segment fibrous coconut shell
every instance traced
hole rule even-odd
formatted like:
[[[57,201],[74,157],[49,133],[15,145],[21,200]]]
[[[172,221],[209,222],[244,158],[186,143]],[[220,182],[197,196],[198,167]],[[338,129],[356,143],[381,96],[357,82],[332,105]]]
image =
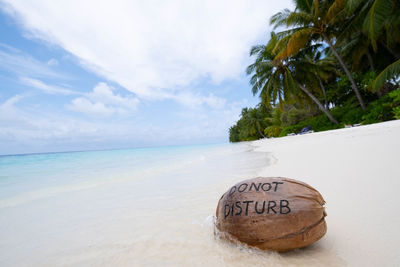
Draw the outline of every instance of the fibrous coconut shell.
[[[307,246],[319,240],[327,231],[325,219],[326,214],[323,206],[325,202],[320,193],[308,184],[293,179],[278,177],[259,177],[240,182],[231,187],[220,199],[216,211],[216,232],[222,238],[235,242],[239,241],[264,250],[286,251]]]

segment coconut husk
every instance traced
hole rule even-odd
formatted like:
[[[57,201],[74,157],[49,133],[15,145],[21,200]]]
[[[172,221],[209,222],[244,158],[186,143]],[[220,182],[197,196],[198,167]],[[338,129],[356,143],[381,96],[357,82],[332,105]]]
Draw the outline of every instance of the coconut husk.
[[[216,211],[216,231],[220,237],[233,242],[241,242],[265,250],[286,251],[307,246],[319,240],[327,231],[325,219],[326,214],[323,206],[326,202],[317,190],[305,183],[293,179],[278,177],[259,177],[240,182],[231,187],[220,199]]]

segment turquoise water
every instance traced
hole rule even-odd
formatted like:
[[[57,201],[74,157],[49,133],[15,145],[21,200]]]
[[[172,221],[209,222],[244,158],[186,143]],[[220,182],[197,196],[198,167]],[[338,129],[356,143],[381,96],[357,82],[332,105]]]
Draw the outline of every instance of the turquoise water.
[[[173,173],[177,179],[177,175],[183,171],[187,172],[189,167],[197,167],[206,161],[218,156],[218,153],[223,153],[222,149],[229,147],[225,145],[211,145],[209,146],[197,146],[165,147],[121,150],[97,151],[62,153],[39,154],[8,156],[0,156],[0,206],[7,199],[25,193],[46,189],[64,189],[68,191],[67,187],[75,186],[76,190],[82,188],[99,186],[142,179],[156,179],[158,183],[164,183]],[[186,179],[180,183],[190,182],[196,182],[191,179]]]
[[[123,266],[192,265],[196,263],[219,262],[223,249],[233,249],[218,244],[213,237],[213,216],[219,198],[232,183],[256,176],[259,169],[265,167],[268,163],[267,155],[254,152],[249,144],[223,145],[168,147],[120,150],[5,156],[0,156],[0,266],[85,266],[89,265],[104,266],[116,265]],[[200,257],[204,251],[209,251],[210,258]]]
[[[168,175],[175,171],[183,170],[190,165],[198,164],[205,160],[207,156],[211,156],[220,148],[224,147],[224,145],[211,145],[209,146],[197,146],[165,147],[119,150],[97,151],[62,153],[37,154],[5,156],[0,156],[0,196],[2,200],[23,193],[32,192],[46,188],[59,188],[73,185],[79,188],[79,186],[86,187],[117,183],[124,179],[129,180],[140,179],[146,176],[157,176],[157,174]],[[164,180],[159,177],[161,182]]]

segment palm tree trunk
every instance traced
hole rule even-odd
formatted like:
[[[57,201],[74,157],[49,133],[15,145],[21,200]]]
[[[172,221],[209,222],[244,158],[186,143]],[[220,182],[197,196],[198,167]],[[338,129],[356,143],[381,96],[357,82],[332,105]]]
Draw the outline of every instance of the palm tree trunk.
[[[323,111],[328,118],[335,124],[339,124],[338,123],[336,120],[330,113],[322,104],[311,92],[306,89],[303,85],[299,84],[300,89],[304,92],[317,104],[321,111]]]
[[[362,98],[355,82],[350,72],[346,66],[343,60],[336,50],[335,48],[325,34],[326,33],[322,33],[322,35],[326,42],[327,42],[333,53],[336,57],[344,70],[350,81],[352,85],[352,88],[356,95],[360,103],[360,105],[364,111],[366,108],[364,102]]]
[[[317,77],[319,81],[320,86],[324,96],[324,105],[327,110],[328,108],[327,98],[326,95],[326,91],[321,79],[318,75]]]
[[[372,57],[369,51],[367,51],[367,55],[366,53],[370,66],[372,71],[375,72],[375,68],[374,66]]]
[[[265,136],[260,129],[259,125],[258,127],[257,125],[257,129],[260,135],[264,138],[265,138]]]

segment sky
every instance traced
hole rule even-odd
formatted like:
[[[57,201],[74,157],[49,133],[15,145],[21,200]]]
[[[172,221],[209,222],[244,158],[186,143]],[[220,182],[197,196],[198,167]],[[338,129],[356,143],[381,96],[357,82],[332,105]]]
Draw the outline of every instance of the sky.
[[[252,60],[249,56],[250,46],[266,43],[270,34],[269,18],[275,13],[292,6],[290,0],[273,1],[269,0],[218,1],[212,0],[192,1],[188,0],[148,1],[106,1],[0,0],[0,154],[10,154],[109,149],[173,145],[204,144],[228,142],[229,128],[238,120],[242,108],[255,106],[259,101],[258,96],[253,96],[245,70]]]

